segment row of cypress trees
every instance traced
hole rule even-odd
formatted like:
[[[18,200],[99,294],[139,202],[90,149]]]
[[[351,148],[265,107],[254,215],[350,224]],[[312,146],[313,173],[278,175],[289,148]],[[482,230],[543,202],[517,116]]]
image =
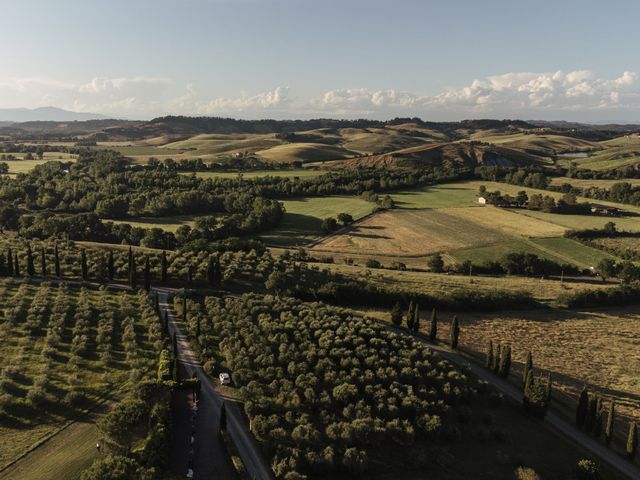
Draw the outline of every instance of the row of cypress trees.
[[[406,326],[409,331],[415,333],[419,333],[420,329],[420,308],[418,303],[414,303],[410,301],[406,315]],[[451,323],[450,331],[449,346],[453,349],[457,349],[458,345],[460,330],[459,322],[457,316],[454,316]],[[391,311],[391,323],[397,327],[401,327],[405,316],[403,312],[402,303],[396,302]],[[434,343],[437,342],[438,328],[437,312],[433,307],[430,319],[429,340]]]
[[[585,385],[581,391],[576,409],[576,413],[575,422],[577,427],[598,438],[604,433],[604,440],[607,445],[610,445],[613,439],[615,423],[615,401],[612,399],[609,404],[606,414],[606,423],[604,422],[605,416],[605,410],[601,397],[595,393],[591,393]],[[636,423],[631,421],[627,432],[626,453],[632,460],[636,456],[638,444],[638,428]]]
[[[39,254],[39,269],[36,271],[36,257],[31,246],[27,244],[26,257],[26,275],[31,276],[38,274],[44,276],[55,275],[55,277],[62,278],[64,274],[61,268],[60,253],[56,243],[53,254],[53,271],[49,270],[46,249],[41,248]],[[10,276],[21,276],[22,270],[18,255],[12,248],[8,247],[4,255],[0,255],[0,269]],[[222,270],[219,261],[210,255],[207,268],[207,281],[210,286],[217,287],[221,285],[222,279]],[[127,276],[129,285],[132,289],[138,287],[138,269],[133,249],[129,247],[127,261]],[[142,272],[143,287],[149,292],[151,285],[152,276],[149,256],[145,256]],[[109,250],[106,259],[106,276],[108,281],[113,281],[116,277],[115,259],[113,250]],[[81,278],[86,281],[90,279],[86,249],[80,249],[80,264]],[[160,260],[160,283],[167,283],[169,278],[168,271],[168,260],[166,254],[163,250]],[[191,268],[188,275],[190,284],[193,279],[193,273]]]

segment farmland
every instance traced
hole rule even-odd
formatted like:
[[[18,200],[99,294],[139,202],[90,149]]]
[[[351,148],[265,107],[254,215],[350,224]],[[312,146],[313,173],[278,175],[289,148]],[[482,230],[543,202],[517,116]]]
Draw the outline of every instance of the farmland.
[[[84,412],[119,398],[128,384],[152,366],[155,360],[154,348],[145,332],[151,327],[138,315],[143,305],[149,305],[146,297],[127,294],[43,284],[39,286],[7,280],[0,283],[2,307],[4,311],[4,321],[0,326],[4,340],[0,348],[0,355],[4,361],[1,377],[0,435],[6,440],[0,447],[0,467],[6,465],[46,437],[55,433],[70,421],[81,419],[92,421]],[[79,458],[69,449],[64,456],[71,462],[67,465],[41,463],[40,468],[51,468],[65,473],[66,478],[77,476],[79,471],[69,472],[70,467],[81,469],[93,458],[93,452],[86,458]],[[136,332],[136,349],[120,340],[125,327]],[[96,437],[88,423],[87,428],[76,431],[74,435]],[[38,472],[33,472],[34,478],[38,478]]]
[[[562,282],[558,280],[523,277],[479,277],[464,275],[443,275],[422,271],[404,271],[377,269],[368,269],[363,267],[339,264],[319,264],[317,265],[356,279],[364,278],[376,285],[396,288],[400,291],[409,292],[416,292],[435,295],[444,294],[471,289],[487,292],[501,290],[515,292],[525,291],[529,293],[539,302],[551,305],[557,305],[559,296],[597,288],[611,288],[614,284],[589,281],[568,281]]]
[[[49,161],[75,162],[75,156],[66,153],[50,152],[45,152],[42,160],[36,159],[32,159],[30,160],[24,159],[25,154],[19,153],[10,154],[17,158],[17,160],[0,160],[2,162],[6,163],[9,167],[9,174],[15,175],[21,173],[27,173],[33,170],[36,166],[41,165]]]
[[[633,185],[640,185],[640,179],[627,178],[621,179],[584,179],[565,177],[551,177],[551,186],[559,186],[567,183],[578,188],[586,188],[595,187],[608,189],[614,184],[622,182],[629,183]]]
[[[322,235],[321,221],[327,217],[334,217],[341,213],[347,213],[357,218],[367,215],[372,211],[375,205],[356,197],[332,196],[334,197],[315,197],[287,200],[283,201],[285,212],[284,218],[279,226],[259,236],[268,244],[276,246],[293,246],[305,244]]]
[[[629,352],[637,352],[640,333],[640,317],[636,308],[574,312],[557,310],[543,312],[534,311],[493,314],[466,314],[461,317],[465,333],[463,343],[468,348],[481,355],[485,352],[488,340],[511,343],[515,361],[522,364],[528,350],[532,351],[535,366],[551,373],[559,390],[575,400],[585,381],[606,396],[615,398],[623,416],[631,416],[640,419],[640,383],[635,366],[640,358]]]
[[[640,160],[640,137],[637,135],[630,135],[599,143],[605,148],[592,153],[586,158],[565,159],[559,163],[566,165],[571,162],[575,164],[578,168],[582,168],[600,171],[619,168],[624,166],[637,164]]]
[[[166,231],[174,232],[181,226],[186,225],[191,226],[199,215],[176,215],[178,216],[156,217],[132,217],[125,220],[105,220],[117,224],[128,224],[133,227],[146,228],[160,228]]]
[[[312,251],[332,254],[379,257],[382,261],[385,257],[420,257],[439,252],[445,253],[445,259],[451,263],[460,263],[468,260],[478,264],[496,260],[508,253],[521,251],[530,252],[562,264],[573,264],[583,269],[592,267],[604,258],[614,258],[609,254],[561,236],[569,229],[600,228],[613,219],[608,217],[557,214],[519,209],[506,209],[477,205],[477,189],[484,184],[488,190],[497,190],[514,195],[523,187],[499,183],[474,181],[462,183],[440,185],[418,190],[396,192],[392,194],[398,209],[376,214],[352,225],[340,233],[321,240],[312,247]],[[613,218],[619,228],[634,231],[640,230],[640,220],[633,216]],[[528,193],[550,193],[525,188]],[[550,191],[556,198],[561,195]],[[637,210],[632,206],[628,210]]]

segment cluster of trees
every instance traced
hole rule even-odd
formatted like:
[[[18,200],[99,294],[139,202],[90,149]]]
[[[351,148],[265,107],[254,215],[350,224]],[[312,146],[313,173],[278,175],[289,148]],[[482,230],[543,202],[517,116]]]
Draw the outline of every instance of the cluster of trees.
[[[615,260],[609,258],[605,258],[600,261],[596,267],[596,271],[603,281],[613,277],[618,277],[623,283],[630,284],[640,281],[640,268],[634,263],[628,260],[620,262],[616,262]]]
[[[108,453],[96,461],[80,475],[82,480],[133,480],[143,478],[152,480],[163,478],[168,467],[170,440],[172,428],[171,403],[171,383],[147,379],[137,384],[124,400],[117,403],[98,423],[98,427],[105,440]],[[141,448],[132,451],[133,443],[138,437],[143,437]]]
[[[493,341],[489,340],[487,348],[487,352],[485,358],[485,367],[493,372],[500,377],[507,378],[509,375],[511,367],[511,345],[499,343],[494,347]]]
[[[585,384],[580,394],[575,414],[575,422],[577,427],[592,435],[598,439],[603,438],[606,444],[610,445],[613,440],[615,425],[615,403],[613,399],[609,402],[608,408],[605,408],[603,400],[597,393],[589,391]],[[633,459],[637,453],[638,439],[638,430],[636,422],[632,421],[629,424],[625,449],[628,456]]]
[[[80,214],[69,216],[53,216],[44,213],[26,214],[20,217],[17,227],[19,234],[26,238],[50,239],[51,238],[135,245],[159,249],[173,249],[177,247],[190,248],[195,245],[207,248],[208,244],[235,237],[243,236],[273,228],[279,224],[284,214],[284,207],[277,201],[258,197],[253,199],[249,198],[242,212],[212,216],[198,217],[193,226],[183,225],[174,233],[158,228],[133,227],[129,224],[104,221],[95,213]]]
[[[494,205],[499,207],[522,208],[535,211],[542,211],[548,213],[575,214],[584,215],[591,214],[591,205],[585,202],[579,203],[574,192],[566,192],[561,199],[557,200],[553,197],[549,195],[536,194],[528,195],[526,191],[520,191],[515,197],[496,191],[491,192],[487,191],[485,186],[480,186],[479,191],[479,195],[485,198],[488,204]]]
[[[374,447],[406,448],[420,438],[434,438],[456,428],[452,414],[457,404],[471,401],[476,393],[465,376],[410,337],[393,333],[373,321],[352,317],[345,311],[316,303],[304,303],[290,298],[248,295],[240,299],[205,298],[206,321],[202,322],[199,342],[208,352],[219,350],[224,356],[226,366],[234,372],[234,380],[246,400],[245,409],[252,422],[252,430],[272,460],[273,469],[278,478],[304,478],[308,475],[332,472],[359,475],[366,471]]]
[[[550,183],[550,179],[544,171],[531,168],[518,168],[518,169],[496,166],[480,166],[475,169],[474,174],[479,178],[483,180],[498,182],[502,182],[538,189],[547,189]]]
[[[337,214],[337,218],[332,217],[328,217],[323,220],[321,226],[322,230],[327,233],[331,233],[335,231],[339,228],[341,228],[353,223],[354,219],[350,214],[344,213]]]

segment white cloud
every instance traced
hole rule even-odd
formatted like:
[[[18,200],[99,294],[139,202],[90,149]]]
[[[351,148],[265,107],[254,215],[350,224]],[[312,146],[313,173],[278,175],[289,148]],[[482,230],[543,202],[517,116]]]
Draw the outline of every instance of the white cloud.
[[[523,117],[538,114],[543,118],[548,113],[603,111],[609,109],[640,109],[640,90],[637,84],[637,75],[633,72],[624,72],[622,76],[611,80],[595,78],[592,72],[583,70],[565,73],[561,71],[544,73],[514,72],[474,80],[468,85],[456,88],[449,88],[438,94],[429,96],[394,90],[373,91],[366,88],[357,88],[332,90],[311,101],[310,105],[317,110],[342,114],[371,115],[384,111],[389,116],[396,114],[430,116],[438,117],[444,113],[454,114],[458,117],[486,115]]]
[[[288,87],[280,86],[267,91],[235,96],[216,96],[192,84],[178,85],[169,77],[136,77],[94,78],[82,83],[73,83],[50,78],[38,77],[0,79],[0,107],[31,107],[52,105],[79,111],[92,112],[141,118],[169,114],[200,115],[223,115],[249,117],[290,117],[327,116],[388,118],[395,116],[417,116],[434,119],[452,119],[484,116],[522,118],[579,118],[590,119],[622,117],[618,113],[640,120],[640,89],[636,72],[626,71],[616,78],[606,79],[598,78],[588,69],[565,72],[513,72],[476,79],[460,87],[447,88],[436,94],[430,95],[393,89],[374,90],[364,87],[329,90],[315,98],[297,99]]]

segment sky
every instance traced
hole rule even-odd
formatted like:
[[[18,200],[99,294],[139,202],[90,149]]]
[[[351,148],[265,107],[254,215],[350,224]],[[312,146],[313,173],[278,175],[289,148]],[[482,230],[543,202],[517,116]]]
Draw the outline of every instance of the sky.
[[[124,118],[146,119],[169,114],[247,118],[371,118],[418,117],[434,121],[474,118],[507,118],[609,122],[640,122],[640,3],[636,0],[540,0],[532,1],[509,0],[107,0],[2,0],[0,108],[51,106]]]

